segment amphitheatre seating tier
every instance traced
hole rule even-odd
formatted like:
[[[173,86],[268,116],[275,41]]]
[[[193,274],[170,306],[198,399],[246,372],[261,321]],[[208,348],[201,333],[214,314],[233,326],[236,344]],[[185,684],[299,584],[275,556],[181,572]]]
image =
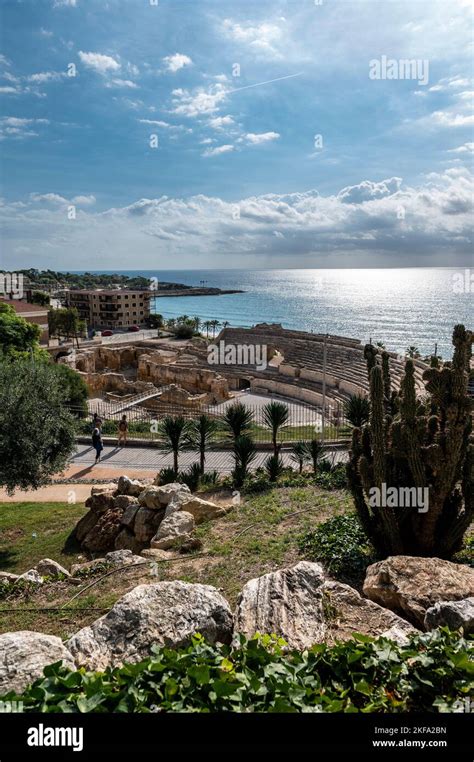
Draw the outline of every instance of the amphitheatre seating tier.
[[[260,371],[255,375],[253,385],[257,384],[258,379],[271,377],[273,381],[307,388],[319,393],[322,389],[324,357],[324,335],[282,329],[280,325],[272,326],[263,324],[250,329],[238,328],[225,328],[214,341],[237,345],[266,345],[269,361],[277,350],[283,358],[278,368]],[[327,395],[336,400],[347,399],[350,394],[355,393],[367,394],[369,385],[363,344],[355,339],[328,335],[326,347],[326,381]],[[400,358],[393,352],[389,352],[392,381],[394,387],[398,387],[404,373],[404,359]],[[242,368],[219,365],[214,368],[226,376],[255,373],[255,369],[250,366]],[[422,375],[426,365],[420,361],[415,361],[415,379],[419,391],[423,391]]]

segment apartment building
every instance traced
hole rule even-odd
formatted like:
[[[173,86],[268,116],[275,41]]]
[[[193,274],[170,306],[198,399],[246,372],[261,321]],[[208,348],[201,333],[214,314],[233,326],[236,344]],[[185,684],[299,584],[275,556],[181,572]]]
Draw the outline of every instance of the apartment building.
[[[69,307],[76,308],[81,319],[86,320],[88,327],[99,329],[116,329],[125,328],[135,325],[144,325],[150,314],[150,305],[151,293],[143,290],[127,290],[123,289],[109,290],[102,289],[100,290],[69,290],[66,295],[66,302]]]

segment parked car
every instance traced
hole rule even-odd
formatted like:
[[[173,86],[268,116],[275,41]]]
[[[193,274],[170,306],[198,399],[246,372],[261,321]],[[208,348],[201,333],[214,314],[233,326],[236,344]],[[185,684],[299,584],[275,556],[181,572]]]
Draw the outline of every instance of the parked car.
[[[135,325],[133,325],[128,328],[129,333],[130,332],[138,332],[140,330],[139,326]]]
[[[101,333],[102,336],[111,336],[113,335],[113,331],[108,329],[107,330],[103,330]]]

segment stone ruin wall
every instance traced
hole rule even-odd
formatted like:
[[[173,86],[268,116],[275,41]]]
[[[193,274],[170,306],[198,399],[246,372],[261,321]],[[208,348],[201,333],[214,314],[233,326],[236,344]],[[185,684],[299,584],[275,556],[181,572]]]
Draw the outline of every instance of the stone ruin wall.
[[[131,346],[112,348],[102,346],[81,351],[62,359],[74,369],[84,378],[91,394],[114,392],[129,394],[136,394],[158,387],[173,384],[182,389],[185,394],[181,395],[175,390],[167,397],[163,397],[163,401],[176,402],[185,400],[189,404],[191,395],[195,396],[195,402],[216,403],[229,398],[229,383],[224,377],[212,370],[199,367],[188,367],[175,364],[181,355],[181,351],[172,349],[162,349],[150,351],[150,347],[135,347]],[[135,379],[126,377],[123,372],[134,368],[136,375]]]

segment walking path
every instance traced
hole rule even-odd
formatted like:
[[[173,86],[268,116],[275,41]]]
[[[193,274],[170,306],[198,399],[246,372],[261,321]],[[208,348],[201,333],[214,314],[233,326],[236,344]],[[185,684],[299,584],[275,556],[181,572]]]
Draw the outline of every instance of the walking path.
[[[90,480],[115,479],[124,474],[132,478],[153,478],[161,468],[172,467],[172,455],[167,455],[155,448],[128,446],[120,448],[113,446],[105,446],[100,464],[95,465],[95,450],[87,445],[78,445],[69,466],[60,477],[71,480],[68,484],[53,484],[36,490],[16,491],[13,496],[9,496],[4,489],[0,489],[0,503],[27,502],[83,502],[90,494],[91,487]],[[206,457],[206,471],[216,470],[224,474],[229,474],[233,468],[233,458],[231,450],[209,451]],[[198,460],[196,452],[186,452],[180,454],[179,462],[180,468],[184,470]],[[251,470],[261,466],[269,455],[270,451],[260,451],[252,465]],[[343,462],[348,459],[346,451],[332,451],[335,462]],[[282,451],[282,457],[285,465],[296,466],[291,460],[289,452]]]

